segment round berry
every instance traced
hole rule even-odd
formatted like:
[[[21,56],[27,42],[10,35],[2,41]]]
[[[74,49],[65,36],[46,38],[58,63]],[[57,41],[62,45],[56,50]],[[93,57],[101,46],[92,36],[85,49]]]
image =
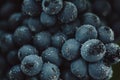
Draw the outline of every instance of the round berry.
[[[38,52],[36,48],[31,45],[23,45],[18,51],[18,56],[19,60],[21,60],[22,61],[25,56],[31,55],[38,54]]]
[[[37,3],[36,4],[35,0],[23,0],[22,8],[22,12],[25,14],[32,16],[36,16],[40,14],[41,9]]]
[[[98,29],[99,37],[99,38],[102,42],[107,43],[114,41],[114,32],[113,31],[110,27],[102,26]]]
[[[11,15],[8,21],[9,21],[11,27],[8,29],[13,30],[14,30],[21,24],[23,19],[23,15],[20,13],[15,13]]]
[[[87,76],[87,65],[85,61],[81,59],[79,59],[77,60],[72,62],[71,65],[71,71],[74,75],[80,79],[81,79]]]
[[[89,24],[95,26],[96,28],[100,28],[99,27],[101,23],[100,18],[96,15],[93,13],[88,12],[84,14],[83,17],[83,23],[85,24]]]
[[[43,31],[43,32],[38,33],[34,36],[33,43],[35,46],[36,47],[38,48],[36,49],[42,50],[49,47],[51,44],[51,34],[48,32]]]
[[[76,6],[71,2],[64,1],[64,8],[63,9],[58,16],[59,20],[63,23],[68,23],[74,21],[77,17],[78,14]]]
[[[100,60],[104,57],[106,51],[106,47],[105,46],[100,40],[96,39],[92,39],[87,41],[82,45],[81,50],[81,54],[82,58],[89,62],[96,62]]]
[[[75,36],[76,40],[80,42],[80,43],[84,43],[86,41],[90,39],[94,39],[97,38],[98,34],[97,35],[97,31],[94,26],[86,24],[81,26],[77,29]],[[83,35],[84,35],[84,36],[83,37]]]
[[[63,44],[61,52],[62,52],[62,56],[66,59],[68,60],[72,60],[78,57],[79,53],[78,55],[80,47],[80,43],[74,39],[70,39],[64,42],[66,43]]]
[[[81,24],[79,19],[76,20],[70,23],[64,24],[61,26],[62,30],[62,32],[66,35],[72,37],[70,36],[74,36],[77,29]]]
[[[40,74],[41,80],[58,80],[60,75],[60,71],[58,67],[55,65],[51,63],[44,63],[44,65],[43,66]]]
[[[55,16],[49,15],[44,12],[42,12],[40,16],[40,20],[43,25],[49,27],[54,26],[56,22],[57,21]]]
[[[44,12],[50,15],[54,15],[59,13],[63,7],[63,0],[42,0],[42,8]]]
[[[27,24],[31,32],[36,33],[41,31],[42,29],[42,23],[38,20],[40,19],[34,18],[29,18]]]
[[[15,31],[13,35],[13,38],[16,44],[21,45],[19,46],[30,43],[32,38],[32,35],[30,31],[27,27],[23,26],[19,26],[21,27],[18,27]]]
[[[105,45],[106,47],[106,53],[104,59],[105,63],[109,65],[114,64],[120,62],[120,48],[118,44],[114,43],[110,43]]]
[[[41,71],[43,63],[42,58],[36,55],[29,55],[27,56],[22,60],[21,65],[21,69],[23,73],[29,76],[32,76],[36,75]]]
[[[87,2],[89,1],[85,0],[70,0],[71,2],[75,4],[77,8],[79,13],[82,13],[86,11],[87,9],[87,5],[88,7]]]
[[[44,61],[49,62],[50,62],[57,65],[58,66],[60,66],[61,62],[61,59],[59,55],[60,54],[58,49],[53,47],[50,47],[48,48],[42,52],[42,57]]]
[[[100,62],[94,63],[90,63],[88,66],[88,71],[90,76],[94,79],[100,80],[104,80],[108,75],[111,69],[111,67],[106,66],[101,60]]]
[[[9,51],[14,49],[15,48],[15,44],[13,40],[13,35],[8,33],[4,33],[6,34],[2,34],[0,40],[0,46],[1,52],[5,53],[3,52],[9,52]]]
[[[16,65],[12,67],[8,73],[8,76],[9,80],[24,80],[25,79],[25,75],[23,74],[21,70],[20,65]]]
[[[57,33],[53,35],[52,38],[52,45],[58,48],[61,48],[64,43],[67,39],[67,36],[62,33]]]

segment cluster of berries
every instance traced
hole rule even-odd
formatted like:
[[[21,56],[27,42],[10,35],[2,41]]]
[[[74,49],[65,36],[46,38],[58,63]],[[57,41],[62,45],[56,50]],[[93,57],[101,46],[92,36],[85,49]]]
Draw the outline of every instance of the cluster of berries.
[[[116,63],[120,62],[120,46],[116,42],[120,35],[120,0],[0,0],[0,80],[110,80],[113,74],[112,65],[116,64]]]

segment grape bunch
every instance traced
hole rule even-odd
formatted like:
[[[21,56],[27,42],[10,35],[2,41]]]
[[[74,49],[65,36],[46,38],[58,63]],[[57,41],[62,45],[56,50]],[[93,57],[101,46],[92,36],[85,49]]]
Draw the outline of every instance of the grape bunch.
[[[117,43],[120,39],[120,4],[119,6],[120,0],[0,0],[0,80],[110,80],[113,76],[113,71],[112,66],[120,62],[120,47]]]

